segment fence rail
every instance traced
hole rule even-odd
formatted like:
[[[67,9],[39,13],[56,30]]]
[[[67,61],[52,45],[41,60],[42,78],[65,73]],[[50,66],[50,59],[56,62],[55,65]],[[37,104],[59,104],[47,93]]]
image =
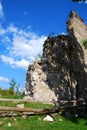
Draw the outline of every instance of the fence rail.
[[[25,114],[27,115],[32,114],[44,114],[53,113],[57,112],[61,110],[72,109],[80,109],[87,108],[87,105],[83,102],[85,101],[81,101],[84,103],[82,104],[76,105],[77,102],[73,100],[74,101],[69,101],[70,102],[72,103],[76,103],[70,106],[60,106],[56,107],[54,106],[51,108],[46,109],[40,108],[41,109],[37,108],[33,109],[35,108],[27,108],[23,107],[25,108],[18,107],[14,107],[0,106],[0,116],[15,116]],[[5,101],[9,102],[7,101],[18,102],[35,102],[37,101],[28,100],[18,99],[14,99],[0,98],[0,101]],[[68,101],[60,101],[62,103],[68,103],[68,102]]]

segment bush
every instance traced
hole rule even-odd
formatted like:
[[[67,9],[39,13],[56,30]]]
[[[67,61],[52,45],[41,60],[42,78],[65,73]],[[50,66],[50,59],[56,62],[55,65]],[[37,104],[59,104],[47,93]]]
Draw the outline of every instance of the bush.
[[[87,39],[83,41],[83,45],[85,48],[86,50],[87,48]]]

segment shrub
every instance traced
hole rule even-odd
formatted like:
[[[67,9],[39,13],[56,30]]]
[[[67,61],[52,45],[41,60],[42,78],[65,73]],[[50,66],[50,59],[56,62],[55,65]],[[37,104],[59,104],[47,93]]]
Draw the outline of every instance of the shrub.
[[[87,39],[83,41],[83,45],[85,48],[86,50],[87,48]]]

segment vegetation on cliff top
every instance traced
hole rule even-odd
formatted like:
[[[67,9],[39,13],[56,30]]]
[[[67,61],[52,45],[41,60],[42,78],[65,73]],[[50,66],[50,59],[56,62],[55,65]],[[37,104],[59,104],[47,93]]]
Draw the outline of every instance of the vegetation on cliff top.
[[[87,0],[71,0],[74,2],[86,2]]]
[[[83,41],[83,45],[85,48],[86,50],[87,48],[87,39]]]

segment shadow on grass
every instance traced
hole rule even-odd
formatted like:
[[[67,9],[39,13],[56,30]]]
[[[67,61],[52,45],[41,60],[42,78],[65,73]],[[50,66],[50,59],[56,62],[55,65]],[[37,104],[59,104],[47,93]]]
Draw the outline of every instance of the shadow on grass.
[[[62,116],[66,119],[74,123],[79,123],[79,120],[82,120],[80,119],[85,120],[85,124],[83,125],[87,125],[87,108],[85,107],[84,109],[80,108],[79,110],[78,108],[72,109],[65,109],[65,110],[61,112],[61,116]]]

